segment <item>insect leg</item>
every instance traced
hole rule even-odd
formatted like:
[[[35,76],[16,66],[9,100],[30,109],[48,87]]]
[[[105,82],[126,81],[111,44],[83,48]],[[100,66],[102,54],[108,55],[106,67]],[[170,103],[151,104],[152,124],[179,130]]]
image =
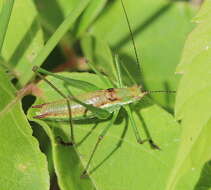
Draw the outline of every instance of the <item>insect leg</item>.
[[[82,173],[81,177],[86,177],[88,174],[88,172],[87,172],[89,168],[90,164],[97,149],[100,143],[105,136],[110,127],[112,126],[116,119],[119,112],[120,111],[116,111],[112,117],[109,123],[105,127],[102,131],[98,137],[97,141],[92,151],[86,166],[83,172]]]
[[[37,66],[35,66],[34,65],[33,70],[35,70],[40,73],[45,75],[49,75],[54,77],[58,79],[63,81],[68,84],[79,89],[81,89],[85,91],[90,91],[101,90],[98,87],[88,82],[69,78],[64,76],[53,73],[46,70]]]
[[[67,103],[68,110],[69,116],[70,131],[71,133],[71,142],[69,143],[64,142],[59,136],[59,142],[62,144],[68,144],[73,145],[74,143],[74,131],[72,122],[72,118],[71,111],[70,102],[69,98],[54,85],[48,80],[44,77],[38,72],[39,67],[33,67],[33,71],[43,80],[50,86],[61,96],[65,99],[66,99]]]
[[[118,55],[116,54],[114,58],[114,61],[116,69],[116,74],[118,85],[119,88],[123,88],[123,79],[122,78],[120,66],[119,59]]]
[[[142,140],[141,138],[138,130],[135,123],[134,116],[133,118],[131,107],[128,105],[126,108],[127,111],[129,115],[130,122],[132,126],[136,139],[138,143],[142,144],[146,142],[149,142],[150,146],[154,149],[160,149],[159,146],[156,145],[151,138],[146,139]]]

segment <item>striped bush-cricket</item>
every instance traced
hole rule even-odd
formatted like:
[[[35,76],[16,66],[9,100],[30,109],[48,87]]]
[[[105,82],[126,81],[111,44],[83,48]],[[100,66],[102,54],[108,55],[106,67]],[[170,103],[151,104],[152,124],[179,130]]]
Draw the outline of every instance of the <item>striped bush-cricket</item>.
[[[155,144],[153,140],[150,136],[146,139],[142,139],[137,128],[136,123],[133,117],[132,113],[132,109],[130,104],[141,100],[145,95],[152,93],[175,93],[175,91],[153,90],[144,90],[140,84],[135,84],[130,87],[125,87],[123,83],[121,72],[121,68],[120,61],[116,54],[114,57],[114,62],[116,70],[116,78],[117,80],[115,84],[111,81],[105,81],[105,79],[95,66],[91,65],[92,69],[99,75],[103,82],[108,82],[113,85],[113,88],[105,89],[101,89],[93,84],[68,78],[52,73],[41,68],[34,66],[33,71],[47,83],[60,95],[62,99],[57,101],[52,102],[48,102],[43,104],[32,106],[40,110],[36,113],[38,114],[33,117],[39,119],[62,121],[63,120],[68,120],[69,122],[71,134],[71,142],[66,142],[60,137],[57,138],[58,142],[64,145],[68,145],[75,146],[74,127],[73,120],[83,120],[91,118],[105,119],[110,118],[109,122],[102,130],[94,146],[84,170],[81,176],[87,176],[89,167],[97,149],[100,143],[108,131],[115,121],[119,113],[120,108],[123,107],[127,112],[129,116],[130,123],[133,129],[134,134],[137,142],[141,144],[145,142],[148,142],[152,148],[159,149],[159,145]],[[51,82],[45,78],[44,78],[42,74],[49,75],[62,80],[66,83],[85,90],[88,89],[92,89],[93,91],[76,96],[74,96],[69,90],[69,95],[66,95],[62,92]],[[123,1],[121,0],[123,10],[131,36],[132,41],[137,64],[139,68],[139,62],[138,55],[132,31]],[[126,68],[124,68],[127,73],[129,74]]]

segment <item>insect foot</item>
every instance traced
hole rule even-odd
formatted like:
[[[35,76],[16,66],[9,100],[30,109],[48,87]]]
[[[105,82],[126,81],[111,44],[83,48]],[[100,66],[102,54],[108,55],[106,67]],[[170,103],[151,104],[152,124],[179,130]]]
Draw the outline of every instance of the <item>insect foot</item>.
[[[144,144],[142,143],[148,142],[150,145],[152,149],[154,149],[161,150],[159,146],[154,143],[152,139],[147,139],[143,140],[139,139],[136,141],[140,144]]]
[[[81,178],[87,178],[88,176],[88,174],[86,170],[84,170],[80,177]]]
[[[33,66],[32,71],[36,72],[37,71],[39,67],[37,66]]]
[[[149,143],[152,149],[154,149],[161,150],[159,146],[154,143],[152,139],[149,139]]]
[[[143,140],[139,139],[137,139],[137,141],[139,144],[143,144],[147,141],[149,141],[147,139]]]
[[[57,136],[56,139],[57,143],[62,145],[65,146],[73,146],[74,144],[74,142],[67,142],[63,141],[63,139],[59,136]]]

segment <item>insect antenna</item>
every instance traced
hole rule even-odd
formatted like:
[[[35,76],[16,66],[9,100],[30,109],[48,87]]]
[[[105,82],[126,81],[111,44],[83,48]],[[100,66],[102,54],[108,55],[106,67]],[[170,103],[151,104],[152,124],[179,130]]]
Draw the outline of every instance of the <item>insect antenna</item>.
[[[123,0],[121,0],[121,2],[123,10],[126,20],[129,30],[131,39],[132,41],[134,51],[136,59],[136,62],[140,73],[142,73],[141,67],[140,66],[140,62],[137,49],[136,44],[134,38],[134,37],[131,26],[129,20],[128,14],[127,14],[125,6]],[[176,93],[176,91],[170,91],[166,90],[168,91],[162,90],[142,90],[142,92],[144,92],[148,94],[155,93],[165,93],[169,94],[172,93]],[[128,74],[129,76],[129,73]]]
[[[131,39],[132,41],[134,51],[136,59],[136,61],[140,74],[141,72],[140,61],[138,55],[138,53],[135,42],[134,37],[131,26],[129,20],[128,13],[127,15],[126,9],[124,5],[123,0],[121,0],[121,2],[123,10],[126,20],[129,30]]]
[[[172,90],[173,91],[169,90],[143,90],[141,91],[148,94],[155,93],[165,93],[169,94],[172,93],[176,93],[176,91]]]

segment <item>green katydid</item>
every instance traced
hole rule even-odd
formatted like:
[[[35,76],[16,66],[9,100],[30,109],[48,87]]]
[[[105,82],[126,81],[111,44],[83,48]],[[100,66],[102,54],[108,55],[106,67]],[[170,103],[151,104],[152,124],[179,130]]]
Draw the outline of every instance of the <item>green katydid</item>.
[[[105,119],[112,115],[109,123],[105,127],[99,135],[98,139],[92,151],[84,171],[83,170],[82,176],[87,175],[90,164],[97,149],[101,141],[115,121],[119,112],[120,107],[124,106],[129,116],[131,124],[133,128],[134,134],[137,142],[141,144],[148,141],[152,148],[159,149],[159,147],[155,144],[151,138],[145,139],[141,139],[140,135],[136,126],[135,121],[133,117],[131,108],[129,104],[141,100],[146,94],[153,93],[175,93],[175,91],[147,91],[143,89],[140,85],[136,85],[129,87],[124,87],[121,74],[120,68],[120,64],[117,56],[115,56],[115,62],[114,60],[116,71],[117,84],[114,88],[104,89],[100,89],[94,85],[86,82],[77,81],[77,84],[81,84],[78,88],[86,88],[93,89],[94,91],[77,96],[77,98],[71,94],[67,96],[63,93],[49,81],[43,77],[40,73],[53,76],[64,81],[64,82],[73,86],[75,81],[72,79],[63,77],[59,75],[52,73],[40,68],[35,66],[32,70],[38,75],[52,87],[63,99],[56,101],[33,106],[33,108],[38,108],[39,110],[38,114],[34,116],[34,118],[52,120],[69,120],[71,132],[71,141],[70,145],[74,145],[75,141],[74,136],[74,128],[72,122],[74,120],[81,120],[95,117],[99,119]],[[121,1],[122,5],[131,36],[135,54],[137,63],[139,66],[139,61],[135,44],[132,32],[127,14],[122,0]],[[60,137],[59,139],[60,143],[67,144]],[[96,73],[100,72],[92,65],[93,70],[97,71]],[[100,75],[103,82],[105,82],[104,78]]]

